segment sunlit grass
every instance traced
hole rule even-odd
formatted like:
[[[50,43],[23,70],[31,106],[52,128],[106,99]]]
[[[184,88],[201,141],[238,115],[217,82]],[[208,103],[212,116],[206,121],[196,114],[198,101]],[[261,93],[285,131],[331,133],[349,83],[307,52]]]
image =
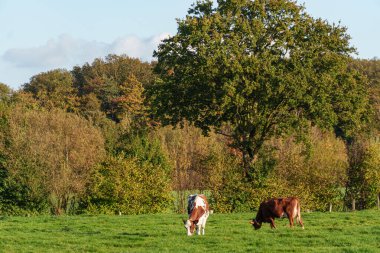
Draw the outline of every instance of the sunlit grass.
[[[167,214],[128,216],[74,216],[52,217],[45,216],[35,217],[1,217],[0,222],[0,252],[206,252],[351,252],[380,252],[380,212],[374,210],[349,213],[303,213],[305,228],[296,227],[290,230],[286,219],[276,221],[278,229],[272,230],[267,223],[260,230],[254,231],[248,222],[254,215],[253,213],[227,214],[214,214],[210,216],[207,224],[205,236],[197,236],[187,237],[181,219],[185,215]]]

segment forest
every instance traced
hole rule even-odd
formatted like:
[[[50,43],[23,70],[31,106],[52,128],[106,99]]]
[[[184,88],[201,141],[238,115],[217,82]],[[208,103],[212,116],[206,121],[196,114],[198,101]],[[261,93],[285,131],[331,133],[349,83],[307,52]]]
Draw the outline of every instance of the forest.
[[[0,215],[75,214],[131,214],[185,212],[187,195],[191,193],[203,193],[208,196],[211,208],[218,213],[246,212],[256,210],[260,202],[271,197],[286,196],[298,196],[305,211],[335,211],[380,208],[380,59],[356,59],[346,28],[310,17],[303,8],[290,1],[273,1],[263,9],[259,1],[240,1],[232,5],[223,0],[216,8],[208,1],[196,2],[184,20],[178,20],[178,33],[163,41],[154,53],[155,61],[148,62],[122,55],[109,55],[69,69],[55,69],[35,75],[17,91],[0,82]]]

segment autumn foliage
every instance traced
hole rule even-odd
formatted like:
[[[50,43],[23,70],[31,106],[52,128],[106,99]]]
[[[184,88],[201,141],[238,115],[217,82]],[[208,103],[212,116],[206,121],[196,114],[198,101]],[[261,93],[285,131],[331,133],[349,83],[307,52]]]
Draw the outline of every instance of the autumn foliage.
[[[206,193],[215,212],[253,211],[266,198],[294,195],[299,197],[305,210],[339,210],[372,208],[380,205],[379,115],[380,95],[379,60],[360,60],[350,57],[355,50],[350,44],[350,38],[345,27],[310,17],[302,6],[291,0],[268,1],[229,0],[219,1],[217,6],[206,0],[193,5],[185,19],[178,21],[178,33],[163,41],[154,54],[158,61],[146,62],[123,55],[109,55],[69,70],[58,69],[36,74],[17,91],[12,91],[7,85],[0,83],[0,214],[29,214],[51,213],[56,215],[82,213],[133,214],[185,211],[187,193]]]

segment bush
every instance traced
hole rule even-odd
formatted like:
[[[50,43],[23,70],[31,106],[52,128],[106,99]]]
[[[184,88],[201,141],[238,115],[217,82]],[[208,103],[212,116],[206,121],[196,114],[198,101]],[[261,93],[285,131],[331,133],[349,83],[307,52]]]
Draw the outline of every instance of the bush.
[[[314,128],[308,137],[308,143],[299,143],[292,137],[274,140],[267,142],[261,151],[255,165],[256,176],[248,180],[242,175],[239,160],[229,155],[227,149],[213,150],[205,161],[212,170],[210,178],[211,197],[215,210],[219,212],[236,212],[257,210],[261,202],[271,198],[293,196],[298,197],[301,201],[303,210],[316,210],[325,211],[329,209],[329,204],[333,205],[334,210],[342,209],[344,190],[346,179],[345,175],[348,164],[343,142],[337,139],[330,133],[324,133]]]
[[[160,166],[155,165],[148,163],[141,163],[135,158],[127,158],[122,154],[114,157],[112,156],[98,168],[92,176],[92,180],[87,197],[82,203],[82,207],[84,207],[86,212],[92,213],[119,214],[136,214],[166,212],[171,207],[172,201],[170,183],[167,171]]]

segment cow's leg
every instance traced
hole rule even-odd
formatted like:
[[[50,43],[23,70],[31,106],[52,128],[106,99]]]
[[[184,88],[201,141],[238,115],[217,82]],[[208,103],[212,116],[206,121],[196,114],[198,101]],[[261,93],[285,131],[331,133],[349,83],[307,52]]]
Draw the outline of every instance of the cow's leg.
[[[296,219],[297,223],[302,227],[303,230],[304,228],[303,221],[302,221],[300,213],[298,213]]]
[[[205,228],[207,220],[209,216],[209,212],[208,211],[204,221],[203,232],[203,236],[205,233]]]
[[[202,229],[201,234],[204,235],[205,235],[205,229],[206,223],[202,223],[204,224],[201,224],[201,231]]]
[[[276,229],[275,222],[274,224],[274,220],[275,219],[271,218],[268,220],[270,221],[270,225],[272,229]]]
[[[298,222],[303,229],[304,229],[304,226],[302,221],[300,217],[298,215]]]
[[[299,203],[298,202],[297,209],[297,220],[300,225],[302,228],[303,230],[304,228],[304,227],[301,216],[300,207]]]
[[[205,228],[203,224],[200,226],[200,234],[203,235],[205,234]]]
[[[196,231],[197,235],[200,235],[201,233],[200,229],[201,230],[200,226],[201,228],[201,224],[200,224],[196,226]]]
[[[293,215],[288,215],[290,226],[291,227],[295,226],[294,225],[294,219]]]
[[[206,221],[206,219],[202,225],[202,235],[205,235],[205,231]]]

